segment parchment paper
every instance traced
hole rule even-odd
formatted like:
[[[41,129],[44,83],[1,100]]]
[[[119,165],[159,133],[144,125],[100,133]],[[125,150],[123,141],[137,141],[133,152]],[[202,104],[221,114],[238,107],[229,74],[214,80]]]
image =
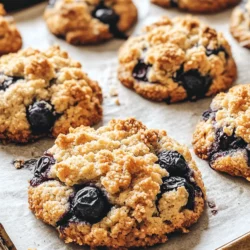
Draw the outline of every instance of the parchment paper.
[[[168,130],[169,135],[181,143],[185,144],[192,150],[191,140],[193,130],[203,111],[209,107],[211,97],[194,103],[184,103],[169,105],[147,101],[133,92],[120,85],[116,79],[117,55],[117,50],[123,42],[116,40],[97,46],[74,47],[55,37],[49,33],[43,20],[42,15],[45,4],[41,4],[30,9],[14,14],[24,40],[24,48],[31,46],[40,49],[46,49],[49,45],[60,44],[62,48],[68,51],[71,57],[81,62],[85,71],[94,79],[98,80],[103,89],[104,97],[104,118],[102,123],[106,124],[111,118],[122,118],[134,116],[144,122],[148,127]],[[26,146],[8,145],[0,145],[0,221],[4,226],[18,250],[25,250],[29,248],[35,248],[39,250],[68,250],[89,249],[85,247],[79,247],[72,244],[67,245],[59,238],[55,229],[36,219],[28,209],[27,196],[28,181],[32,175],[28,169],[16,170],[11,163],[14,159],[37,157],[53,144],[53,139],[44,139]],[[208,200],[216,203],[217,214],[213,215],[211,210],[208,206],[197,224],[191,228],[191,233],[171,238],[166,244],[156,246],[150,249],[161,250],[165,249],[172,250],[212,250],[245,233],[250,230],[250,183],[240,178],[234,178],[227,175],[218,173],[209,168],[208,164],[194,156],[203,176],[207,191]],[[222,13],[214,15],[200,16],[203,20],[224,33],[231,44],[238,67],[239,75],[237,83],[245,83],[250,82],[250,51],[239,47],[228,31],[228,23],[231,9]],[[171,16],[186,15],[175,10],[166,10],[149,4],[149,0],[135,0],[140,12],[140,19],[133,33],[137,33],[145,23],[149,23],[164,14]],[[120,106],[115,105],[116,97],[110,97],[109,91],[113,88],[117,88],[119,95]]]

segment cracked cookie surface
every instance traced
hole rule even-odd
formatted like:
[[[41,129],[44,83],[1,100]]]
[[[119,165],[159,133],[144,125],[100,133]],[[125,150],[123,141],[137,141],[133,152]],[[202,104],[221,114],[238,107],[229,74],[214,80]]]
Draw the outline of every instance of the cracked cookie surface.
[[[240,45],[249,49],[250,49],[250,1],[248,0],[244,0],[239,6],[235,8],[231,16],[230,27],[230,29],[231,33],[234,37],[239,43]]]
[[[6,54],[13,52],[17,52],[22,46],[22,39],[20,34],[15,25],[14,20],[11,16],[7,16],[3,6],[4,5],[0,4],[0,56]]]
[[[102,42],[110,39],[114,37],[122,39],[127,39],[125,32],[131,28],[137,20],[137,10],[132,0],[77,0],[51,0],[45,10],[44,17],[51,32],[57,36],[62,37],[69,43],[78,45],[85,44],[93,44]]]
[[[197,221],[204,209],[205,197],[205,192],[200,173],[194,162],[188,149],[167,136],[166,132],[161,130],[148,129],[145,125],[133,118],[123,120],[111,120],[107,126],[103,126],[96,130],[92,128],[82,126],[74,129],[70,129],[70,133],[66,135],[59,135],[53,147],[46,152],[36,165],[33,178],[30,182],[29,192],[29,204],[36,217],[57,228],[61,237],[67,243],[74,242],[80,245],[88,245],[92,247],[105,246],[114,249],[126,249],[132,247],[142,247],[167,242],[167,234],[177,231],[188,232],[188,227]]]
[[[228,173],[234,176],[240,176],[250,180],[250,84],[238,85],[230,89],[228,93],[220,93],[214,98],[210,106],[210,109],[204,112],[202,120],[198,124],[193,136],[193,143],[195,152],[200,158],[208,160],[212,168],[216,170]]]
[[[195,18],[189,16],[185,17],[177,17],[171,20],[167,17],[163,17],[158,21],[146,27],[141,35],[130,38],[121,48],[119,54],[119,60],[118,77],[122,84],[134,90],[139,94],[146,98],[156,101],[164,101],[171,103],[186,100],[194,100],[213,95],[230,87],[235,79],[237,74],[236,66],[232,55],[230,46],[221,33],[218,33],[213,29],[202,23]]]
[[[233,6],[239,3],[241,1],[239,0],[216,0],[218,1],[210,0],[194,0],[196,1],[190,0],[151,0],[151,2],[164,7],[175,7],[185,11],[188,11],[198,13],[212,13],[221,11],[225,9]]]
[[[67,133],[69,128],[84,125],[90,126],[99,122],[102,117],[102,109],[101,105],[102,99],[102,93],[98,83],[90,79],[81,69],[81,64],[70,59],[67,53],[55,46],[44,52],[32,49],[26,49],[14,54],[5,55],[0,58],[0,140],[24,143],[45,136],[51,136],[55,137],[60,133]]]

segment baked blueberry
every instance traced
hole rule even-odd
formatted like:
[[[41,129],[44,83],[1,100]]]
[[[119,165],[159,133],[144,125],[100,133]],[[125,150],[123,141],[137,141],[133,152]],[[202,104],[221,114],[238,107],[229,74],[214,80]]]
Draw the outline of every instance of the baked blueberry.
[[[171,177],[172,176],[181,176],[183,177],[187,175],[189,171],[189,169],[186,162],[184,158],[181,154],[176,151],[168,150],[170,151],[163,151],[159,153],[158,157],[158,161],[157,163],[163,168],[167,170]]]
[[[224,47],[221,46],[215,49],[208,49],[207,47],[206,51],[206,55],[209,56],[213,55],[217,55],[221,52],[223,52],[225,54],[226,60],[229,56],[229,55],[227,51],[226,51]]]
[[[163,182],[161,186],[161,195],[166,192],[177,190],[178,188],[183,186],[187,190],[189,194],[188,201],[186,205],[186,208],[192,210],[194,209],[195,190],[194,188],[185,178],[175,176],[173,177],[168,177],[163,179]]]
[[[135,67],[134,67],[132,75],[136,80],[141,81],[148,82],[148,78],[147,77],[148,71],[150,67],[150,65],[146,64],[143,60],[139,60]]]
[[[37,186],[46,181],[50,180],[47,175],[49,170],[50,170],[51,166],[55,164],[55,160],[53,156],[47,153],[39,159],[36,164],[34,170],[34,176],[32,180],[30,182],[31,186]]]
[[[187,92],[188,98],[190,100],[196,100],[200,98],[204,97],[210,86],[212,82],[212,78],[208,75],[204,76],[202,76],[198,70],[190,70],[186,72],[183,71],[183,66],[177,73],[175,80],[177,82],[183,86]]]
[[[120,18],[118,14],[113,9],[106,6],[102,0],[100,4],[100,6],[99,4],[93,12],[93,17],[97,19],[103,23],[109,25],[109,29],[112,34],[117,38],[119,38],[126,39],[127,37],[123,32],[119,31],[118,27],[117,26],[118,23]]]
[[[210,119],[211,117],[214,121],[215,115],[217,111],[213,111],[211,108],[207,110],[202,114],[202,117],[203,121],[206,121]]]
[[[95,223],[99,221],[106,216],[108,206],[107,201],[104,195],[101,190],[95,187],[88,186],[83,188],[79,191],[76,194],[73,200],[72,209],[75,216],[80,219],[84,221],[86,221],[90,223]]]
[[[15,84],[18,80],[22,79],[22,78],[7,76],[2,73],[0,73],[0,92],[1,90],[4,91],[8,88],[13,84]]]
[[[55,113],[52,105],[45,101],[37,101],[28,108],[27,114],[28,120],[30,124],[32,132],[35,134],[39,134],[48,133],[53,125],[56,119],[56,115]]]

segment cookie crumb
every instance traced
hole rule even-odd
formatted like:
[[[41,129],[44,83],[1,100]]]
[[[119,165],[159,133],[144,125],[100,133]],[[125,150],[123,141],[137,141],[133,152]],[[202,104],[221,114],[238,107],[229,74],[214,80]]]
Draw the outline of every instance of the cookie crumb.
[[[113,85],[110,89],[110,92],[109,93],[111,97],[115,97],[118,96],[118,92],[116,87],[114,86]]]
[[[115,104],[118,106],[122,105],[121,104],[118,98],[115,100]]]

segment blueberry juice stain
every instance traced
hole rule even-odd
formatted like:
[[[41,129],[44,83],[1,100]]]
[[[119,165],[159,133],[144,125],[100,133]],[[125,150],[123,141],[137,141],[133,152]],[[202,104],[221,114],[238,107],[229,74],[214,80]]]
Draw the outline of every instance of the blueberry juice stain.
[[[111,8],[105,5],[104,1],[102,0],[99,4],[94,10],[92,13],[92,16],[100,21],[105,24],[109,25],[110,34],[111,32],[115,38],[122,39],[127,39],[128,37],[125,33],[121,32],[118,27],[118,23],[120,19],[120,16]]]

